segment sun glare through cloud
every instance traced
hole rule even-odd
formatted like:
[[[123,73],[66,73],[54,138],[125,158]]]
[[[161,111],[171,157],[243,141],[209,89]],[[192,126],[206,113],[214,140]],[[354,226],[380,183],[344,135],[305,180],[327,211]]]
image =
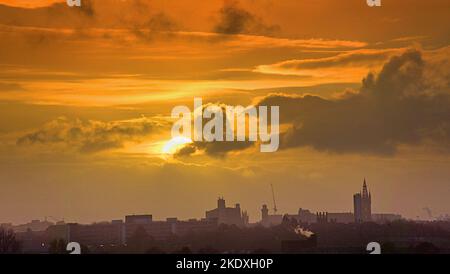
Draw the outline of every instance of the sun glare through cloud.
[[[186,144],[192,143],[192,140],[189,138],[178,136],[179,137],[175,137],[165,143],[162,149],[162,153],[165,154],[173,154],[175,153]]]

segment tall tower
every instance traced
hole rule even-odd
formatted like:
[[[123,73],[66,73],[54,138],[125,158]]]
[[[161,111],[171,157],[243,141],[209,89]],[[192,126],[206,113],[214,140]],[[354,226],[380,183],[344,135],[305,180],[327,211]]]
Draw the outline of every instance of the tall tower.
[[[366,179],[364,179],[363,185],[362,192],[354,194],[353,198],[354,206],[354,210],[355,222],[367,222],[371,221],[371,195],[367,187]]]
[[[357,223],[361,223],[362,221],[362,217],[361,200],[361,193],[357,193],[353,195],[354,211],[355,222]]]
[[[361,202],[362,216],[362,220],[363,222],[367,222],[371,221],[371,196],[368,190],[366,182],[366,179],[364,179],[363,185],[363,189]]]
[[[266,204],[265,203],[262,207],[261,211],[262,215],[262,220],[263,222],[268,219],[268,212],[269,212],[268,208]]]
[[[218,202],[217,208],[218,207],[219,209],[223,209],[227,206],[225,206],[225,201],[223,197],[219,197]]]

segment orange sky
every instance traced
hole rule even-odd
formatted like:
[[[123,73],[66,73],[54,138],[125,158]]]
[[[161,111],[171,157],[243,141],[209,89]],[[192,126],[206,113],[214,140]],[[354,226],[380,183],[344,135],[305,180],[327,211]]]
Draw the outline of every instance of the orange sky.
[[[63,0],[31,0],[33,1],[27,0],[0,0],[0,4],[3,4],[11,6],[22,7],[32,8],[39,7],[44,7],[55,3],[62,2],[66,2]]]
[[[61,1],[0,1],[0,35],[0,222],[21,222],[45,216],[60,216],[69,221],[88,222],[118,218],[131,213],[153,213],[157,219],[173,216],[184,218],[203,216],[203,211],[214,206],[216,197],[223,196],[232,204],[238,202],[249,211],[252,222],[259,219],[259,209],[262,203],[271,204],[269,183],[275,184],[280,209],[285,213],[295,213],[299,207],[325,211],[352,211],[352,196],[366,177],[374,195],[374,212],[398,212],[412,218],[423,215],[422,208],[429,207],[439,214],[450,213],[450,203],[439,198],[450,193],[450,135],[448,122],[450,87],[448,82],[450,71],[450,1],[384,0],[382,8],[369,8],[363,0],[334,1],[330,0],[192,1],[139,1],[99,0],[83,1],[82,8],[69,8]],[[231,146],[225,152],[213,145],[207,149],[199,145],[193,155],[162,155],[162,149],[170,138],[170,111],[176,105],[185,104],[191,107],[194,97],[202,97],[205,102],[248,105],[256,103],[279,104],[284,131],[280,151],[269,155],[259,153],[256,147],[242,149]]]

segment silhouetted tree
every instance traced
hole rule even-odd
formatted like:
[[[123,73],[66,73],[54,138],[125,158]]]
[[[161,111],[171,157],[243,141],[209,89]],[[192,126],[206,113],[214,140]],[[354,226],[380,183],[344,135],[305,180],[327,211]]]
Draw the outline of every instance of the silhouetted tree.
[[[155,242],[153,238],[147,232],[144,227],[140,226],[138,226],[128,240],[128,245],[129,249],[133,252],[143,253],[147,250],[148,250],[155,245]]]
[[[20,251],[21,245],[19,241],[16,238],[14,231],[10,230],[6,230],[2,228],[0,228],[0,254],[6,254],[17,253]]]

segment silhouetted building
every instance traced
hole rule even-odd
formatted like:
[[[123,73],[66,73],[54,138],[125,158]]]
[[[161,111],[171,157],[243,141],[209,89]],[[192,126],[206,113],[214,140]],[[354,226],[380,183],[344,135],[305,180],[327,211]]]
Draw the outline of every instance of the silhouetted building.
[[[48,247],[46,231],[33,231],[29,229],[25,232],[16,232],[16,238],[20,241],[22,250],[28,253],[32,253],[39,254],[45,253],[48,251]]]
[[[354,206],[354,212],[355,222],[359,223],[364,222],[369,222],[372,220],[371,207],[371,195],[367,188],[366,180],[364,179],[362,192],[354,194],[353,198]]]
[[[309,210],[300,208],[298,212],[298,216],[297,221],[305,223],[312,223],[316,221],[316,215]]]
[[[128,215],[126,216],[125,217],[125,223],[130,224],[148,224],[152,222],[152,215]]]
[[[216,219],[218,224],[226,224],[231,225],[244,226],[245,222],[241,211],[240,204],[236,204],[234,208],[226,207],[225,201],[223,198],[219,198],[217,204],[217,208],[212,210],[206,211],[206,219],[210,221]]]
[[[317,212],[316,215],[317,219],[316,217],[316,222],[319,223],[328,223],[328,212]]]
[[[61,239],[67,241],[69,237],[68,233],[67,224],[55,224],[57,225],[53,225],[47,228],[46,232],[49,243],[50,242],[54,240],[58,240]]]
[[[242,213],[242,217],[244,224],[244,226],[247,226],[249,223],[249,216],[247,212],[248,211],[243,211]]]
[[[304,223],[308,224],[317,222],[316,217],[317,219],[316,214],[313,213],[309,210],[300,208],[297,214],[288,214],[284,215],[286,216],[290,219],[294,219],[299,223]]]
[[[351,213],[347,213],[346,212],[342,213],[328,213],[328,221],[332,223],[345,223],[343,224],[353,223],[355,220],[354,214],[350,212]]]
[[[76,242],[81,243],[88,246],[110,246],[119,245],[124,243],[123,236],[123,222],[118,222],[114,222],[96,223],[88,225],[73,223],[67,224],[68,242]]]
[[[125,217],[125,222],[122,220],[114,220],[110,222],[97,223],[84,225],[85,224],[72,223],[60,225],[52,225],[45,232],[48,243],[52,241],[61,239],[67,242],[74,241],[89,247],[100,247],[115,246],[127,244],[134,235],[138,229],[143,229],[150,238],[159,241],[164,241],[175,235],[182,236],[192,232],[202,232],[214,230],[217,226],[217,219],[209,220],[205,219],[199,220],[193,219],[186,221],[180,221],[176,218],[167,218],[166,221],[154,221],[151,215],[130,215]]]
[[[189,219],[191,220],[183,221],[175,221],[174,231],[174,234],[182,236],[191,233],[199,233],[209,231],[211,231],[218,227],[217,226],[217,220],[215,219],[210,220],[204,219],[199,220],[195,219]]]
[[[278,225],[282,223],[283,217],[282,215],[278,214],[270,215],[269,212],[268,208],[266,204],[265,203],[262,207],[261,212],[261,225],[268,227]]]
[[[268,218],[269,212],[269,210],[266,204],[265,203],[262,207],[261,212],[262,216],[261,214],[261,218],[263,221]]]

